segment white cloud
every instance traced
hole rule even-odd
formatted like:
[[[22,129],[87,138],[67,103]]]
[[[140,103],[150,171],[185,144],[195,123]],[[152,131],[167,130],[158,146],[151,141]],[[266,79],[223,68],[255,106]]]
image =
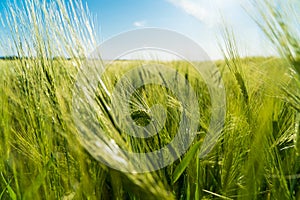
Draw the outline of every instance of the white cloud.
[[[270,44],[262,32],[251,18],[245,11],[250,11],[247,9],[252,9],[250,0],[164,0],[177,7],[187,14],[200,21],[204,26],[198,26],[189,30],[185,30],[185,34],[192,34],[193,32],[199,32],[198,36],[192,38],[204,47],[210,57],[214,59],[223,59],[222,55],[219,50],[218,41],[221,42],[225,39],[220,31],[225,26],[233,30],[239,51],[242,56],[246,56],[265,55],[265,56],[274,55],[274,53]]]
[[[166,0],[173,4],[181,8],[187,13],[193,16],[199,20],[202,21],[207,17],[208,13],[207,11],[199,2],[190,0]]]
[[[194,17],[198,20],[202,22],[210,27],[215,26],[221,23],[222,23],[221,17],[221,13],[226,15],[227,13],[231,13],[236,11],[236,9],[240,9],[240,5],[244,0],[213,0],[209,1],[205,0],[165,0],[180,8],[188,14]]]
[[[140,21],[136,21],[132,24],[136,27],[142,27],[146,26],[147,22],[144,20]]]

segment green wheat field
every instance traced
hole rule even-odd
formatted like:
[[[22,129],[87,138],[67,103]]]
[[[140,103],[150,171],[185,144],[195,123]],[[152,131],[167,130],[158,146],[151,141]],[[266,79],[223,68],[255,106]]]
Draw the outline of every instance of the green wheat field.
[[[12,3],[7,8],[3,21],[10,29],[10,38],[0,41],[1,49],[10,48],[15,50],[16,56],[0,60],[0,199],[133,199],[279,199],[300,199],[300,51],[299,16],[292,0],[286,0],[286,8],[277,7],[276,0],[253,1],[255,12],[249,14],[257,23],[277,50],[279,57],[241,57],[237,48],[234,36],[230,27],[224,25],[220,49],[224,56],[223,60],[214,61],[221,74],[226,92],[226,114],[225,123],[220,136],[207,156],[200,159],[198,154],[208,129],[211,111],[211,102],[208,90],[202,79],[194,73],[192,64],[182,61],[163,61],[169,66],[187,79],[198,97],[200,116],[197,134],[188,151],[172,164],[156,171],[144,173],[128,173],[115,170],[97,160],[81,145],[82,139],[73,118],[73,91],[77,76],[87,57],[86,53],[97,46],[97,33],[92,16],[84,5],[79,1],[70,1],[56,0],[51,3],[35,0],[24,0],[24,7]],[[99,92],[96,96],[103,114],[96,119],[102,127],[108,125],[107,135],[127,150],[138,152],[154,151],[169,143],[177,132],[181,109],[180,103],[168,89],[149,85],[138,89],[131,97],[131,117],[140,126],[146,125],[151,118],[146,109],[160,101],[167,111],[167,118],[163,128],[157,135],[146,139],[136,139],[125,134],[116,127],[111,118],[109,96],[106,91],[112,91],[115,84],[125,72],[137,65],[140,61],[119,60],[112,63],[110,67],[104,74],[105,90],[99,85]],[[115,162],[108,152],[105,158],[107,162]],[[162,77],[166,79],[173,77]]]

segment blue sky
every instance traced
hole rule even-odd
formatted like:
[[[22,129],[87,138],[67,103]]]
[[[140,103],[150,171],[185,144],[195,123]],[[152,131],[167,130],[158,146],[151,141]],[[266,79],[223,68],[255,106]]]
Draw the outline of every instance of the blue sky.
[[[176,31],[189,37],[198,43],[208,54],[213,59],[217,59],[222,57],[218,44],[218,40],[221,41],[220,29],[223,23],[221,19],[221,13],[227,24],[232,27],[236,35],[239,49],[243,56],[262,55],[271,55],[274,51],[269,43],[257,26],[244,10],[242,6],[247,8],[246,0],[155,0],[82,0],[87,3],[91,12],[97,16],[97,21],[100,28],[100,41],[104,41],[123,32],[139,28],[148,27],[153,27],[164,28]]]
[[[87,0],[90,10],[98,15],[98,22],[101,28],[101,41],[105,40],[120,33],[137,28],[148,27],[155,27],[171,29],[187,36],[196,41],[208,54],[212,59],[217,59],[222,57],[219,48],[218,43],[221,39],[220,29],[223,23],[221,19],[221,15],[228,25],[232,27],[235,32],[241,54],[245,56],[260,55],[272,55],[274,51],[270,44],[261,31],[245,11],[249,4],[244,0],[154,0],[116,0],[112,1],[108,0]]]

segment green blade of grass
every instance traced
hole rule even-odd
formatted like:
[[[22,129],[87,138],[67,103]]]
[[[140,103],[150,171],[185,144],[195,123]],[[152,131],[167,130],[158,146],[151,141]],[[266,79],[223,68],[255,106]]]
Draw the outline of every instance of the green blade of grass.
[[[10,183],[12,181],[7,182],[5,178],[1,172],[1,174],[2,178],[5,184],[6,184],[6,188],[8,192],[11,199],[13,200],[17,200],[17,196],[13,189],[11,188]]]
[[[180,163],[176,168],[173,174],[172,179],[172,183],[174,184],[179,178],[190,163],[191,161],[195,156],[198,151],[200,146],[202,143],[202,141],[197,141],[190,149],[185,155],[185,156]]]

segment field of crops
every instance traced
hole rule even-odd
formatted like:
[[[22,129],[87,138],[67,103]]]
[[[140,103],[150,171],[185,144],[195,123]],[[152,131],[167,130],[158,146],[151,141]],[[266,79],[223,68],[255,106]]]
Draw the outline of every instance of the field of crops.
[[[110,95],[123,75],[137,66],[158,64],[158,61],[113,61],[99,80],[97,88],[86,86],[85,90],[92,91],[94,100],[81,99],[80,93],[75,93],[79,76],[88,59],[84,53],[87,48],[91,48],[95,42],[91,24],[86,24],[89,14],[80,3],[71,4],[71,12],[65,12],[68,8],[63,1],[58,0],[56,6],[51,6],[52,12],[32,12],[43,6],[37,1],[26,0],[30,15],[13,5],[8,9],[7,18],[11,31],[10,44],[14,45],[18,58],[0,61],[0,199],[170,199],[300,199],[300,193],[300,47],[300,40],[288,23],[284,24],[286,10],[278,9],[266,0],[259,4],[261,9],[258,15],[260,25],[277,49],[281,57],[257,57],[241,58],[235,46],[234,37],[227,28],[224,32],[224,60],[213,61],[220,74],[222,81],[226,93],[225,120],[220,132],[208,154],[200,158],[199,154],[210,125],[210,116],[214,109],[209,89],[201,76],[195,72],[194,65],[203,63],[190,63],[183,61],[160,61],[159,64],[166,66],[189,83],[192,88],[185,93],[186,102],[181,102],[173,91],[169,89],[167,81],[165,88],[158,84],[146,84],[134,91],[128,99],[119,98],[117,104],[128,103],[131,119],[141,127],[147,126],[156,114],[150,108],[159,103],[165,110],[165,122],[158,133],[152,137],[138,138],[130,136],[116,125],[117,118],[111,110],[113,103]],[[112,167],[120,152],[106,150],[95,148],[93,134],[105,142],[107,137],[128,151],[141,153],[155,151],[170,143],[180,129],[178,123],[183,120],[181,115],[185,103],[189,109],[199,110],[196,126],[196,132],[187,151],[171,164],[160,169],[139,173],[133,171],[138,164],[129,159],[121,161],[132,168],[129,172],[117,170]],[[98,105],[100,114],[94,115],[86,115],[83,111],[80,119],[93,116],[93,121],[105,131],[100,132],[91,124],[80,124],[74,117],[74,112],[93,107]],[[160,81],[173,80],[173,84],[181,90],[181,85],[172,75],[159,73],[159,68],[154,68],[152,72],[160,75]],[[147,76],[146,72],[132,77],[143,83]],[[191,97],[191,90],[197,95],[197,104],[189,105]],[[80,104],[79,109],[74,105],[74,94],[77,100]],[[62,52],[72,59],[67,59],[61,56]],[[83,77],[86,84],[90,81],[89,77]],[[33,49],[28,53],[23,50],[29,48]],[[194,116],[192,112],[186,115],[191,118]]]

